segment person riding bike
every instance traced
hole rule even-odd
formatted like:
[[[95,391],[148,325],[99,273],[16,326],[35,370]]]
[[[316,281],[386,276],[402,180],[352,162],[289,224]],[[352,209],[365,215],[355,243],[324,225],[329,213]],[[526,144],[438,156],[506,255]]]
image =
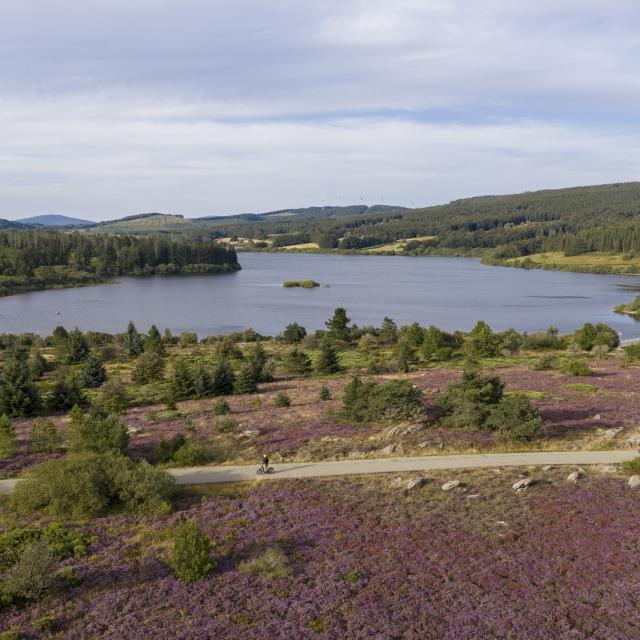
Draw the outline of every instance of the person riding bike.
[[[262,466],[265,472],[267,472],[269,467],[269,458],[267,454],[264,454],[262,458]]]

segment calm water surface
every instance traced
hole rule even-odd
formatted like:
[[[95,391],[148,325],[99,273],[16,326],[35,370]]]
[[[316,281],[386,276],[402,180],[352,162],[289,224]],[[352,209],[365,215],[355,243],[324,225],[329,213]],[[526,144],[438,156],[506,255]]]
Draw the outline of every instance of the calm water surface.
[[[344,256],[299,254],[239,254],[242,272],[215,276],[121,278],[116,285],[28,293],[0,299],[0,332],[34,332],[48,335],[56,325],[112,332],[123,331],[130,319],[145,331],[152,323],[175,332],[196,331],[200,336],[237,331],[249,327],[268,335],[278,334],[292,320],[312,330],[322,327],[337,305],[345,307],[353,321],[360,325],[379,325],[386,314],[402,325],[416,321],[424,325],[433,324],[447,330],[469,330],[478,319],[486,320],[496,331],[512,327],[520,331],[542,330],[552,324],[567,333],[587,322],[606,322],[622,333],[622,339],[640,337],[640,323],[612,312],[614,305],[631,300],[640,288],[640,277],[581,274],[484,266],[474,259],[437,257]],[[285,279],[312,279],[331,286],[309,290],[282,288]]]

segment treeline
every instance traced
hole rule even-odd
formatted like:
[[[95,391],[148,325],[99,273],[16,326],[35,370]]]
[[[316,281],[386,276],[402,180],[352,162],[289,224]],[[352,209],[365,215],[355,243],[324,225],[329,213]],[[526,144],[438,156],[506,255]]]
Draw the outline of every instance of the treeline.
[[[22,290],[81,284],[89,284],[109,276],[224,272],[238,270],[239,266],[235,249],[198,237],[172,236],[143,237],[127,235],[120,235],[69,233],[46,230],[17,231],[6,230],[0,232],[0,292],[4,295]]]
[[[497,258],[513,258],[546,251],[566,251],[568,255],[593,251],[640,252],[640,182],[544,191],[503,196],[485,196],[454,201],[449,204],[419,209],[384,212],[337,218],[317,218],[248,222],[228,228],[239,235],[261,241],[274,234],[282,234],[274,239],[274,247],[316,241],[321,248],[355,250],[405,239],[434,236],[427,240],[418,240],[407,243],[404,251],[409,254],[486,252],[493,249]]]

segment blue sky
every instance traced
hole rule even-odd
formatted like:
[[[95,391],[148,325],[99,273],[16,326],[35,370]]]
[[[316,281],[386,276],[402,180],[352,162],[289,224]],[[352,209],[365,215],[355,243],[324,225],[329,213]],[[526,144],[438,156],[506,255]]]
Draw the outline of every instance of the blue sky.
[[[534,3],[499,0],[322,0],[238,0],[226,2],[208,0],[1,0],[0,39],[0,217],[14,218],[51,212],[102,220],[151,210],[199,216],[343,202],[428,205],[471,195],[632,180],[640,177],[640,4],[630,0],[539,0]]]

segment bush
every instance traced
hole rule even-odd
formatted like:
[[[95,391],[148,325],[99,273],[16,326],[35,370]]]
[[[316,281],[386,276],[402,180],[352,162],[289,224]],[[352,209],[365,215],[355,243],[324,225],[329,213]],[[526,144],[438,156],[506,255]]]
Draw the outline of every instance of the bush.
[[[535,369],[540,371],[553,370],[556,366],[556,360],[555,356],[551,355],[544,355],[538,359],[534,366]]]
[[[79,556],[84,555],[90,540],[81,533],[65,529],[61,523],[51,523],[44,528],[26,527],[16,527],[10,528],[0,533],[0,572],[5,570],[14,565],[21,557],[26,547],[40,541],[44,541],[47,545],[50,552],[59,560],[72,556]]]
[[[186,437],[182,434],[177,434],[167,440],[163,438],[160,440],[153,450],[151,456],[153,461],[157,463],[165,463],[171,461],[175,453],[186,443]]]
[[[391,422],[420,419],[423,414],[423,406],[421,400],[421,391],[407,380],[395,380],[382,384],[371,382],[363,383],[356,375],[349,384],[345,387],[343,395],[343,408],[342,415],[349,421],[357,424],[368,422]]]
[[[217,416],[227,415],[232,411],[228,403],[225,399],[221,398],[216,401],[213,406],[213,415]]]
[[[494,405],[498,404],[502,398],[504,386],[498,377],[482,376],[472,370],[467,370],[463,373],[462,380],[449,386],[447,390],[438,400],[438,405],[444,416],[443,421],[445,425],[462,428],[467,427],[482,428]]]
[[[479,320],[469,335],[469,349],[473,355],[484,357],[494,357],[499,355],[500,347],[500,337],[492,331],[488,324]]]
[[[8,416],[2,415],[0,418],[0,457],[2,458],[9,457],[15,454],[17,450],[17,442],[15,428]]]
[[[132,379],[135,384],[147,384],[151,382],[162,378],[165,364],[161,354],[158,350],[147,351],[138,357],[132,373]]]
[[[128,396],[123,382],[119,379],[111,379],[102,388],[98,400],[97,405],[102,412],[109,414],[121,414],[125,413],[128,403]]]
[[[215,423],[215,430],[219,433],[230,433],[236,430],[237,425],[236,421],[232,418],[219,418]]]
[[[539,351],[544,350],[559,350],[566,347],[566,339],[559,336],[557,328],[551,326],[546,332],[536,332],[524,337],[523,348],[527,350]]]
[[[283,332],[282,337],[283,341],[290,344],[293,344],[301,342],[307,334],[306,329],[300,325],[296,322],[295,322],[288,325]]]
[[[34,423],[31,430],[31,451],[34,453],[52,453],[58,451],[62,444],[62,436],[52,419],[45,420],[39,417]]]
[[[173,454],[173,462],[180,467],[188,467],[202,465],[207,461],[206,453],[202,445],[192,440],[188,440]]]
[[[593,371],[585,360],[577,359],[569,359],[563,363],[560,369],[561,373],[577,376],[589,376],[593,375]]]
[[[78,518],[103,515],[115,509],[144,514],[167,513],[171,507],[170,499],[174,489],[174,480],[167,474],[143,461],[137,463],[124,457],[112,454],[87,453],[82,455],[72,455],[64,459],[47,462],[35,468],[31,476],[19,482],[10,499],[11,508],[19,513],[26,514],[41,511],[51,515]]]
[[[241,370],[235,381],[234,388],[234,392],[237,394],[252,394],[258,392],[256,371],[252,364],[246,364]]]
[[[288,374],[307,376],[312,372],[312,364],[310,359],[305,352],[294,349],[283,358],[283,367]]]
[[[45,541],[37,541],[26,546],[17,562],[3,573],[0,589],[0,600],[4,605],[17,601],[27,601],[38,600],[51,591],[55,584],[55,576],[54,571],[56,564],[56,560]]]
[[[275,401],[275,406],[281,408],[291,407],[291,401],[288,395],[283,392],[279,392],[276,396]]]
[[[640,457],[636,457],[631,460],[624,461],[622,464],[622,468],[624,472],[634,474],[640,474]]]
[[[80,377],[80,381],[83,386],[89,388],[98,388],[107,381],[107,373],[105,368],[101,361],[96,358],[92,353],[90,353],[85,360]]]
[[[503,397],[498,404],[494,405],[483,427],[495,432],[502,441],[528,441],[534,439],[541,423],[541,418],[526,396],[519,394]]]
[[[70,414],[69,435],[70,450],[74,452],[86,452],[105,453],[110,452],[125,454],[129,441],[129,434],[126,425],[115,415],[104,415],[94,410],[89,415],[83,415],[77,405]]]
[[[65,411],[71,409],[74,405],[82,406],[86,404],[86,398],[82,389],[78,378],[75,374],[63,369],[58,374],[51,391],[47,399],[47,405],[50,411]]]
[[[322,401],[327,401],[331,399],[331,393],[329,389],[326,385],[323,385],[320,390],[319,395],[319,399]]]
[[[315,363],[315,369],[318,374],[323,375],[328,375],[340,372],[341,368],[338,359],[337,353],[330,339],[324,338],[321,344],[319,353]]]
[[[183,582],[190,583],[197,581],[206,577],[215,566],[211,557],[212,545],[210,540],[199,528],[195,521],[187,520],[176,527],[173,536],[173,549],[169,564],[177,578]]]
[[[286,554],[280,549],[276,547],[269,547],[261,553],[255,554],[250,558],[239,563],[238,568],[240,572],[255,576],[259,575],[271,579],[286,578],[292,576],[292,571]]]

